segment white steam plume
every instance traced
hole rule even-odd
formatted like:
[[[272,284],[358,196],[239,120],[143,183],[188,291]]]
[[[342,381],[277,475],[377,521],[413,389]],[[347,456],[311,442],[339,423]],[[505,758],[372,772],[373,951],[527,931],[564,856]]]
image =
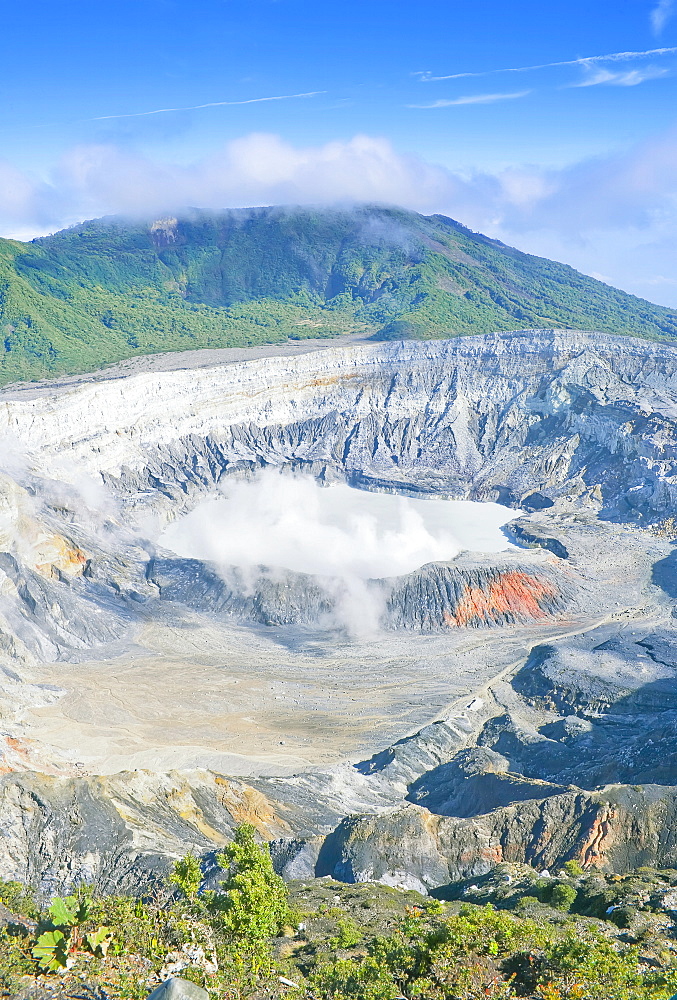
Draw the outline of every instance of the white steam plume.
[[[516,513],[494,504],[453,503],[438,499],[413,500],[399,496],[369,493],[344,486],[322,488],[311,477],[286,475],[267,469],[252,481],[228,483],[227,498],[210,499],[167,528],[159,542],[181,556],[213,562],[226,574],[226,567],[271,567],[330,578],[337,582],[329,587],[338,598],[338,613],[351,632],[361,634],[375,631],[381,609],[374,591],[368,587],[366,580],[407,574],[428,562],[451,560],[464,548],[494,552],[508,546],[498,527],[514,517]]]

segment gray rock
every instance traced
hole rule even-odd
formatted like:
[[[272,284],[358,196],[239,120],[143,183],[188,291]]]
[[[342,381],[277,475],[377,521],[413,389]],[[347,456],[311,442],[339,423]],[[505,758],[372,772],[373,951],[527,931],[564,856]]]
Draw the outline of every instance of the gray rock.
[[[209,993],[205,990],[190,981],[175,977],[171,977],[150,993],[147,1000],[209,1000]]]

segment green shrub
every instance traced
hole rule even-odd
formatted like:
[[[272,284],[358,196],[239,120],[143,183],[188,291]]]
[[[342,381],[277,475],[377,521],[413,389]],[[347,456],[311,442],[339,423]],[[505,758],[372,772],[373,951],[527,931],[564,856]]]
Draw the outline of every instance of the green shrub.
[[[529,907],[539,903],[539,900],[537,896],[527,894],[523,896],[518,900],[517,905],[520,909],[525,909]]]
[[[321,966],[310,979],[315,994],[328,1000],[343,1000],[347,998],[354,1000],[393,1000],[400,995],[399,991],[387,967],[372,956],[360,960],[338,959]]]
[[[304,899],[307,889],[325,902],[303,914],[304,940],[273,941],[283,924],[292,921],[286,889],[274,872],[266,844],[257,844],[252,826],[243,826],[220,858],[227,867],[222,892],[179,899],[81,895],[55,899],[41,917],[39,937],[20,927],[0,931],[0,994],[33,996],[37,985],[23,978],[38,971],[59,972],[58,995],[106,995],[112,1000],[143,1000],[170,952],[181,951],[184,944],[201,949],[210,963],[216,954],[218,970],[197,962],[181,971],[181,976],[207,988],[214,1000],[258,1000],[292,993],[280,988],[280,975],[298,985],[293,994],[300,1000],[459,1000],[514,1000],[519,997],[547,1000],[665,1000],[677,991],[677,965],[670,950],[672,939],[662,923],[653,927],[649,945],[628,947],[612,925],[581,919],[573,923],[539,906],[536,919],[487,906],[450,904],[443,915],[431,911],[425,900],[397,890],[372,887],[370,911],[363,910],[363,891],[323,881],[294,890],[294,900]],[[553,904],[570,885],[550,881]],[[535,895],[522,896],[518,909],[537,903]],[[104,968],[102,960],[115,932]],[[335,953],[359,945],[358,952]],[[655,965],[648,968],[647,949]]]
[[[249,824],[243,824],[236,829],[233,842],[217,856],[218,863],[228,871],[228,876],[221,884],[225,894],[224,907],[225,917],[224,926],[232,935],[252,941],[266,939],[279,933],[289,919],[289,912],[287,888],[282,878],[275,873],[267,845],[259,845],[255,839],[255,828]]]
[[[168,882],[177,886],[184,896],[190,900],[194,899],[198,892],[202,881],[202,873],[199,859],[189,852],[183,858],[176,861],[168,878]]]
[[[337,934],[330,939],[330,947],[343,949],[350,948],[358,944],[362,939],[362,933],[353,919],[349,918],[339,918],[337,922]]]
[[[244,823],[237,828],[233,841],[217,857],[218,863],[229,872],[221,884],[224,892],[213,897],[212,907],[220,916],[220,928],[230,944],[232,953],[238,962],[247,962],[254,971],[269,969],[271,960],[270,939],[278,934],[291,919],[287,888],[283,880],[275,873],[268,846],[256,843],[254,826]]]
[[[25,987],[25,983],[21,982],[22,977],[35,972],[35,963],[31,953],[32,939],[27,935],[19,935],[11,933],[4,927],[0,932],[0,990],[5,991],[12,996],[19,994],[21,986]]]
[[[577,896],[577,891],[570,885],[558,883],[553,886],[551,891],[549,900],[551,905],[556,908],[568,912],[571,908],[575,901]]]
[[[21,882],[0,880],[0,900],[14,915],[36,918],[39,913],[33,891]]]
[[[620,928],[630,928],[638,912],[636,907],[631,905],[618,905],[613,908],[612,912],[608,915],[608,919],[613,923]]]

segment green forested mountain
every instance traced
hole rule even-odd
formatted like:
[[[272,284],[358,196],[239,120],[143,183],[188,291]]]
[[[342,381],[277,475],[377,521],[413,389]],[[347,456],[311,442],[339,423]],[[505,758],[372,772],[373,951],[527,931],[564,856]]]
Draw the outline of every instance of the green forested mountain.
[[[114,218],[93,221],[29,243],[0,239],[0,383],[94,369],[137,354],[208,347],[243,346],[316,336],[329,337],[359,330],[378,339],[435,338],[531,327],[570,327],[670,340],[677,338],[677,312],[626,294],[563,265],[522,253],[478,234],[443,216],[426,217],[396,209],[366,206],[347,210],[284,209],[272,208],[211,213],[189,210],[175,217],[141,223]]]

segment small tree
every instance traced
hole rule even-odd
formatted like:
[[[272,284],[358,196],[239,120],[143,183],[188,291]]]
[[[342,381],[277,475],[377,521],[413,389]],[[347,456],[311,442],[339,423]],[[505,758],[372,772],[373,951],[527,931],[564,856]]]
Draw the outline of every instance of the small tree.
[[[233,940],[242,942],[254,947],[264,944],[271,937],[277,935],[290,918],[287,891],[284,881],[275,873],[267,846],[256,843],[254,826],[245,823],[239,826],[235,832],[234,840],[217,857],[218,864],[228,871],[228,877],[221,883],[224,890],[224,928]]]
[[[189,851],[183,858],[176,861],[167,880],[170,883],[176,885],[187,899],[192,900],[197,896],[202,880],[202,874],[200,860]]]
[[[550,904],[558,909],[566,911],[570,910],[577,896],[577,892],[572,886],[565,884],[555,884],[552,889],[550,896]]]

